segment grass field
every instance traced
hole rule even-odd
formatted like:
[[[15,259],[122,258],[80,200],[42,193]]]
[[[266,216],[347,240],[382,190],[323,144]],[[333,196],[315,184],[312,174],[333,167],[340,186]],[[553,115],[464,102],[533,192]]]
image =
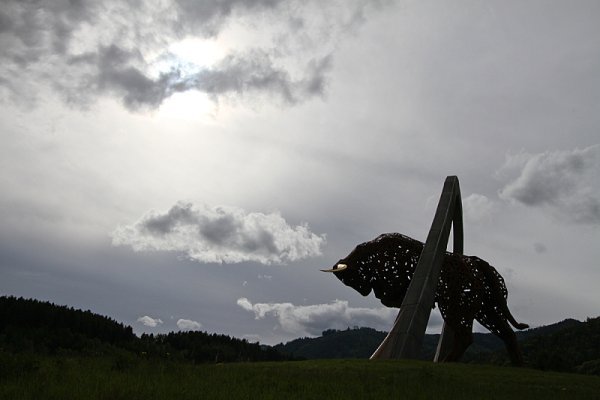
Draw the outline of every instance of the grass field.
[[[61,357],[11,356],[4,354],[0,366],[0,399],[145,399],[380,399],[544,399],[600,399],[600,377],[546,372],[536,370],[461,364],[436,364],[425,362],[405,361],[331,360],[292,362],[201,365],[123,357]]]

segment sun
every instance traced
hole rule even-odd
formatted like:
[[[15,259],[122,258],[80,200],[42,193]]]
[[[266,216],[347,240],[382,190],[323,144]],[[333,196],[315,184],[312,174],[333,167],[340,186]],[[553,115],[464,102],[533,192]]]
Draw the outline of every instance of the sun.
[[[223,58],[226,54],[226,50],[222,44],[217,40],[211,40],[195,38],[187,38],[185,39],[174,43],[169,46],[168,51],[179,59],[185,62],[201,67],[208,67]]]
[[[185,73],[192,74],[205,68],[209,68],[223,58],[226,54],[226,48],[216,40],[210,40],[195,38],[187,38],[169,46],[167,50],[168,56],[162,58],[156,65],[156,73],[165,72],[176,67]],[[171,119],[188,120],[203,119],[216,111],[216,106],[206,93],[195,90],[191,90],[183,92],[175,93],[163,101],[158,111],[158,116]]]

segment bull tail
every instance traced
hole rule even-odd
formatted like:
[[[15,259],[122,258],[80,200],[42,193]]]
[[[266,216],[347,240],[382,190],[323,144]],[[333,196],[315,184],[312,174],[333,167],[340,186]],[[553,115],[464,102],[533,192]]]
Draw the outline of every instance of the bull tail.
[[[506,305],[502,308],[504,308],[503,313],[510,324],[515,328],[521,330],[529,328],[529,325],[525,323],[519,323],[510,312],[507,306]]]
[[[510,311],[507,304],[506,298],[505,296],[501,296],[500,306],[502,314],[511,325],[516,329],[521,330],[529,328],[529,325],[525,323],[521,323],[516,320]],[[498,277],[502,280],[502,284],[504,284],[503,278],[498,274]]]
[[[513,327],[519,330],[530,328],[528,324],[518,322],[511,313],[508,307],[506,299],[508,294],[505,283],[503,277],[499,274],[495,268],[488,264],[484,262],[489,268],[484,268],[485,273],[489,281],[493,286],[493,290],[499,300],[500,306],[500,312]]]

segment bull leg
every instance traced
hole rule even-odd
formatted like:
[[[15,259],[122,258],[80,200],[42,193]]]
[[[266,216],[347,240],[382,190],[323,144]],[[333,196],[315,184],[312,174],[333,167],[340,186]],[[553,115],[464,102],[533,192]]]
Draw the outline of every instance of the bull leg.
[[[507,322],[503,321],[500,331],[500,337],[505,344],[511,363],[515,366],[523,366],[523,359],[522,354],[519,347],[516,335]]]
[[[463,324],[455,323],[449,323],[454,335],[453,339],[452,348],[450,352],[444,357],[443,362],[454,362],[459,361],[464,354],[467,349],[473,342],[472,328],[473,320],[469,323],[464,322]]]
[[[501,339],[505,344],[510,361],[515,366],[523,366],[523,359],[517,339],[516,335],[506,320],[498,316],[490,317],[488,314],[488,318],[483,319],[478,321]]]

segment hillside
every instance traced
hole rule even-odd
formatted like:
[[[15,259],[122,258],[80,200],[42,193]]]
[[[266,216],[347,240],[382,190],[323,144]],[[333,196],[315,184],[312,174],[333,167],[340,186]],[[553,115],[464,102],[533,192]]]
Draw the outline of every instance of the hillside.
[[[55,353],[60,350],[69,350],[79,352],[102,353],[113,347],[130,348],[138,338],[133,333],[132,328],[109,318],[87,311],[77,310],[70,308],[36,300],[2,296],[0,300],[0,345],[4,350],[13,351],[26,351],[40,353]]]
[[[570,319],[550,325],[517,332],[517,336],[521,344],[526,365],[539,369],[572,372],[600,374],[600,317],[582,322]],[[288,343],[276,345],[275,349],[283,353],[307,359],[352,358],[369,358],[387,334],[370,328],[350,328],[346,330],[326,330],[321,337],[297,339]],[[490,333],[474,333],[474,342],[466,352],[462,361],[468,363],[489,363],[503,365],[508,363],[503,344],[498,338]],[[425,335],[420,359],[432,360],[435,353],[439,335]]]
[[[2,296],[0,300],[0,352],[15,353],[32,353],[44,355],[68,354],[89,355],[118,355],[126,357],[134,357],[142,354],[147,357],[176,359],[195,363],[212,362],[256,361],[276,361],[290,359],[270,348],[225,335],[202,332],[172,332],[167,334],[135,336],[131,328],[109,318],[87,311],[83,311],[36,300]]]
[[[600,375],[600,317],[588,319],[584,322],[547,335],[540,335],[526,339],[522,342],[522,346],[525,359],[528,364],[535,368],[548,370],[589,373]]]
[[[362,358],[368,358],[385,337],[387,333],[364,327],[362,328],[348,329],[344,331],[332,330],[327,330],[323,332],[321,337],[313,338],[300,338],[287,343],[274,346],[277,351],[297,357],[308,359]]]
[[[297,339],[284,344],[279,344],[273,347],[278,351],[298,357],[309,359],[350,358],[369,358],[388,333],[368,328],[362,327],[343,330],[328,330],[323,332],[321,337]],[[468,354],[474,356],[481,353],[490,353],[503,347],[502,342],[493,335],[476,333],[474,337],[475,342],[469,349]],[[428,334],[424,337],[420,359],[425,360],[433,360],[440,334]]]
[[[13,354],[62,355],[96,356],[107,355],[130,359],[138,357],[196,363],[210,363],[252,361],[277,361],[299,359],[329,359],[350,358],[367,359],[387,334],[370,328],[358,328],[343,330],[326,330],[321,337],[296,339],[288,343],[270,347],[223,335],[203,332],[173,332],[166,334],[135,336],[131,328],[112,319],[92,313],[36,300],[2,296],[0,300],[0,356]],[[570,319],[554,324],[517,333],[527,366],[544,370],[575,372],[600,375],[600,316],[583,322]],[[508,363],[502,342],[491,334],[475,333],[474,338],[475,342],[468,350],[462,361],[468,363],[482,363],[503,365]],[[432,360],[440,335],[425,335],[421,357],[424,360]]]

